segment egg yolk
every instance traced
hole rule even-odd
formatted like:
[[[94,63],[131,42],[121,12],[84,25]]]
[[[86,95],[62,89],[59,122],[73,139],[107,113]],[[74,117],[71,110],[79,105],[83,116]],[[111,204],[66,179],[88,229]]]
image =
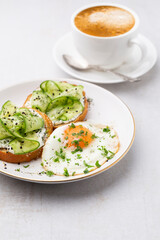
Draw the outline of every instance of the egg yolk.
[[[76,125],[72,124],[65,130],[64,135],[64,139],[68,141],[67,142],[66,146],[69,147],[73,146],[76,147],[78,146],[82,148],[87,147],[93,140],[93,135],[91,131],[85,127],[81,125]]]

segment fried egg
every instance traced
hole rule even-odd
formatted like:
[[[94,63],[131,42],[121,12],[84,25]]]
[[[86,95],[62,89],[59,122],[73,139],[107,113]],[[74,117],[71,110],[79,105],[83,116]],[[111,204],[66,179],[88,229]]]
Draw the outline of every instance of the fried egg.
[[[46,171],[52,171],[56,175],[72,176],[82,174],[86,174],[95,169],[100,167],[107,161],[113,158],[118,151],[120,145],[117,133],[113,128],[106,126],[99,125],[87,122],[78,122],[74,124],[68,124],[64,126],[57,128],[50,136],[47,140],[43,150],[42,159],[42,165]]]

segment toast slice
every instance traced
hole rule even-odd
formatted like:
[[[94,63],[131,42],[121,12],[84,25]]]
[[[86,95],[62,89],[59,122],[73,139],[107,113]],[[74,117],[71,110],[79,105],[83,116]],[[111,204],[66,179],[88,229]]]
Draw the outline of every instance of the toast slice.
[[[78,116],[77,117],[77,118],[72,121],[70,121],[66,123],[53,124],[53,127],[54,129],[58,127],[62,126],[66,124],[73,123],[77,122],[82,121],[84,120],[87,114],[88,110],[88,103],[85,92],[83,90],[84,103],[84,107],[82,113]],[[23,107],[27,108],[28,107],[32,107],[30,106],[30,102],[32,95],[31,93],[26,99],[23,105]],[[74,84],[73,86],[78,86]],[[68,82],[63,82],[66,83]]]
[[[24,154],[14,154],[10,152],[9,152],[5,149],[0,149],[0,160],[11,163],[17,163],[28,162],[34,159],[40,158],[42,153],[43,147],[43,146],[31,152]],[[45,127],[46,129],[47,134],[45,140],[46,141],[47,139],[51,134],[53,130],[53,126],[52,122],[48,117],[47,115],[39,111],[34,109],[34,111],[35,111],[43,118]]]

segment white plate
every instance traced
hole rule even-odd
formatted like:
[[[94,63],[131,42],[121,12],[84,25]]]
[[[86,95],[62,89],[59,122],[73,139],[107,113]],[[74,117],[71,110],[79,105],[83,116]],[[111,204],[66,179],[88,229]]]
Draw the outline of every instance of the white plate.
[[[73,56],[77,59],[81,59],[82,57],[78,52],[75,47],[73,42],[72,35],[71,33],[68,33],[59,40],[53,49],[53,56],[56,62],[61,69],[70,75],[76,78],[90,82],[96,83],[107,84],[125,82],[122,78],[111,73],[99,72],[94,70],[84,71],[79,71],[74,69],[67,65],[62,57],[63,54],[68,54]],[[126,60],[125,64],[118,68],[117,71],[131,77],[136,78],[134,77],[139,77],[146,73],[153,67],[156,62],[157,58],[157,53],[155,48],[151,41],[149,39],[142,35],[140,35],[140,39],[142,43],[146,46],[147,51],[145,56],[141,62],[141,52],[138,46],[134,46],[134,48],[133,55],[131,56],[127,59]]]
[[[8,176],[22,180],[40,183],[62,183],[80,180],[93,176],[106,170],[117,163],[117,162],[123,158],[130,148],[133,142],[135,133],[135,127],[134,120],[132,114],[126,105],[117,97],[110,92],[100,87],[93,84],[88,83],[77,80],[63,79],[58,79],[64,82],[64,80],[74,84],[79,84],[83,85],[88,98],[92,99],[92,102],[90,106],[89,111],[87,115],[87,119],[91,119],[98,123],[108,124],[113,126],[117,132],[119,136],[121,146],[119,151],[114,157],[99,168],[92,172],[87,174],[76,176],[67,177],[63,176],[55,176],[49,177],[44,174],[38,174],[43,171],[41,164],[41,159],[31,161],[30,163],[15,164],[7,163],[0,161],[0,172]],[[25,99],[34,89],[38,87],[43,80],[39,81],[27,82],[10,87],[0,91],[0,103],[1,107],[5,101],[10,100],[12,101],[20,107],[24,103]],[[27,168],[24,168],[27,164],[31,165]],[[16,169],[20,169],[20,171],[15,171]]]

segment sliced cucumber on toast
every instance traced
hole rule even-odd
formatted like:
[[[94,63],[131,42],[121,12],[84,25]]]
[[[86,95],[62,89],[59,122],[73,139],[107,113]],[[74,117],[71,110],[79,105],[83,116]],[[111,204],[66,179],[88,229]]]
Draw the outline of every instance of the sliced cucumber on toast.
[[[34,140],[18,139],[13,139],[10,143],[10,145],[12,148],[14,152],[14,154],[24,154],[35,151],[35,150],[39,148],[40,144],[38,141]]]
[[[35,111],[30,109],[24,108],[17,108],[11,101],[7,101],[2,107],[2,109],[0,113],[0,148],[4,149],[4,145],[5,139],[10,139],[9,144],[14,152],[14,154],[22,154],[31,152],[39,148],[40,144],[38,140],[39,138],[39,133],[44,126],[44,121],[42,117]]]

